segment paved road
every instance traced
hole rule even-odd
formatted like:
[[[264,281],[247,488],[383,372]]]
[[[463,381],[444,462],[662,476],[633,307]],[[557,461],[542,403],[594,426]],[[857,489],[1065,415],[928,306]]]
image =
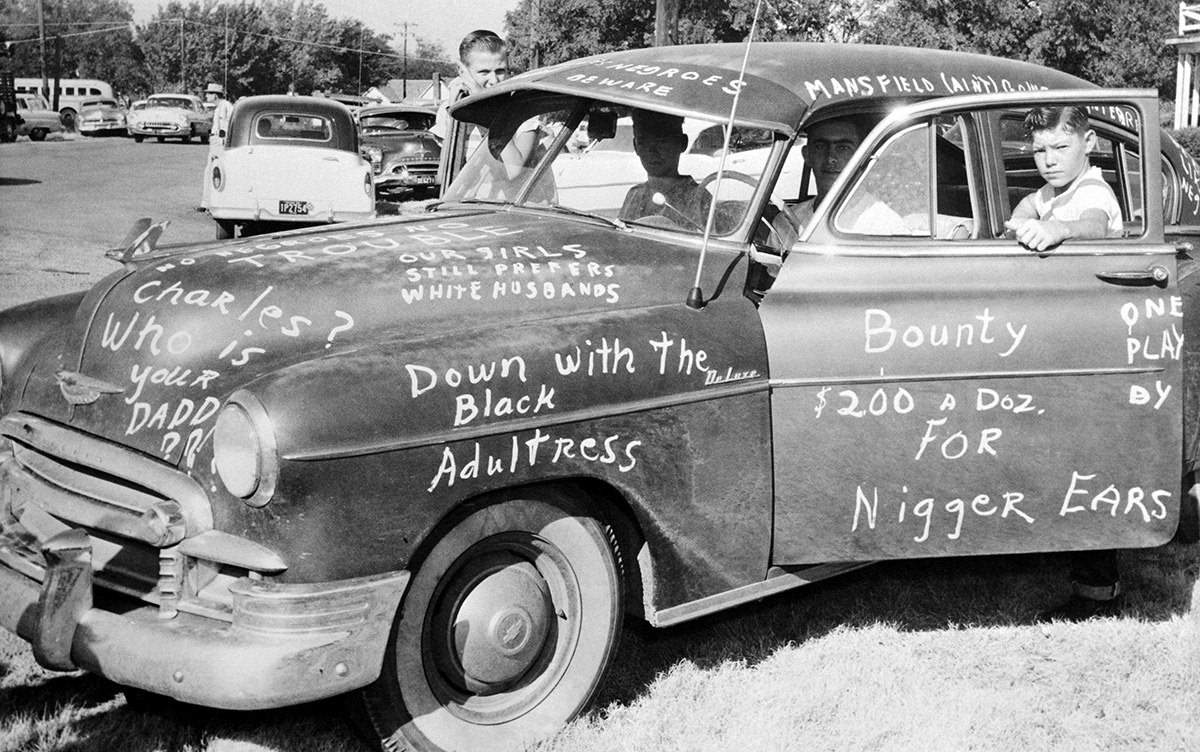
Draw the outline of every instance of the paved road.
[[[176,141],[135,143],[129,138],[72,138],[64,141],[0,143],[0,309],[41,297],[84,289],[118,266],[102,256],[105,250],[119,245],[137,218],[169,219],[171,223],[161,243],[167,245],[212,239],[216,230],[208,215],[196,212],[207,146]]]

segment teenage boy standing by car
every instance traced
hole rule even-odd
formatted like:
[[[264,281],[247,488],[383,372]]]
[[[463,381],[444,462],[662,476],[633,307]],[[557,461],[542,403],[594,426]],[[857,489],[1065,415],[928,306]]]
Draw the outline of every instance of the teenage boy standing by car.
[[[480,29],[466,35],[460,43],[459,75],[448,84],[448,94],[437,112],[433,133],[445,140],[449,132],[448,106],[464,97],[481,91],[505,80],[508,76],[507,45],[494,31]]]
[[[1025,125],[1030,134],[1035,164],[1046,185],[1020,202],[1006,225],[1023,245],[1038,251],[1044,251],[1070,238],[1120,237],[1123,231],[1121,210],[1113,190],[1104,180],[1100,168],[1090,165],[1089,154],[1096,148],[1096,133],[1089,128],[1086,110],[1082,106],[1033,108],[1025,117]],[[1077,620],[1114,612],[1120,591],[1118,562],[1115,550],[1079,551],[1072,558],[1072,596],[1068,601],[1039,615],[1040,620]]]

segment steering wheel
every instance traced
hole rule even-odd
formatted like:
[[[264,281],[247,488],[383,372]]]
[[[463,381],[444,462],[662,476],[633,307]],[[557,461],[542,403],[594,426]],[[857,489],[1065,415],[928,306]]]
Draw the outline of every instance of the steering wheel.
[[[759,184],[759,179],[746,173],[734,170],[725,170],[722,176],[722,179],[728,178],[746,184],[755,190]],[[715,182],[717,177],[718,172],[713,172],[706,176],[700,181],[699,186],[702,189],[707,190],[709,185]],[[768,232],[778,236],[771,224],[765,218],[760,218],[760,222],[765,225]],[[730,227],[727,229],[731,230],[734,228]],[[738,218],[740,223],[740,215]]]
[[[729,178],[748,185],[752,188],[757,188],[759,183],[759,179],[745,173],[733,170],[725,170],[722,175],[722,178]],[[716,181],[718,172],[713,172],[706,176],[700,181],[699,186],[704,189],[707,189],[708,185]]]

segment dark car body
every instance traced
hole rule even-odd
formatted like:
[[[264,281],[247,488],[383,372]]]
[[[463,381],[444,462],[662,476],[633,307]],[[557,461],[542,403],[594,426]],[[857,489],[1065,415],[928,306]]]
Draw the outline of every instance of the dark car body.
[[[408,105],[377,105],[364,108],[357,114],[363,153],[372,163],[377,195],[382,198],[410,195],[414,193],[435,193],[441,188],[438,172],[441,155],[441,141],[430,130],[434,124],[436,113],[432,108]]]
[[[127,112],[115,99],[109,98],[87,99],[81,103],[77,119],[77,128],[82,135],[116,134],[124,135],[127,131]]]
[[[1184,246],[1200,235],[1200,170],[1172,140],[1160,136],[1154,92],[1105,90],[1043,67],[977,55],[854,45],[757,44],[742,76],[742,45],[669,46],[593,57],[523,74],[458,103],[446,148],[451,177],[441,205],[422,215],[161,251],[135,240],[116,271],[87,293],[48,299],[0,312],[0,625],[30,641],[43,666],[84,669],[188,702],[231,708],[279,707],[362,688],[364,714],[386,747],[431,750],[517,749],[550,735],[584,708],[600,686],[626,615],[659,627],[677,624],[885,559],[1157,546],[1188,526],[1196,449],[1195,262]],[[1009,130],[1031,104],[1084,103],[1105,145],[1094,157],[1122,204],[1123,234],[1033,253],[1005,235],[1004,220],[1037,179],[1030,154]],[[722,125],[737,94],[735,126],[755,135],[734,154],[688,153],[682,162],[707,198],[708,216],[690,220],[679,206],[646,217],[625,214],[625,200],[647,176],[593,169],[565,145],[586,116],[592,140],[610,139],[631,107],[685,117],[684,127]],[[828,116],[870,113],[880,117],[807,225],[786,227],[781,218],[810,192],[800,150],[806,128]],[[848,220],[865,191],[904,210],[904,230],[863,231]],[[250,124],[234,121],[229,142],[257,149]],[[519,164],[504,161],[519,133],[535,142]]]

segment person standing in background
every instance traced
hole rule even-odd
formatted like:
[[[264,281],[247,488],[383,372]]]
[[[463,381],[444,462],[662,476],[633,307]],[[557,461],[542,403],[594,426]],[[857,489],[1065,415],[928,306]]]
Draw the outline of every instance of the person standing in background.
[[[208,206],[211,188],[210,169],[213,163],[224,147],[224,139],[230,123],[232,112],[232,104],[226,99],[224,87],[215,83],[208,83],[205,92],[205,97],[208,102],[215,102],[216,106],[213,112],[213,121],[209,141],[209,152],[203,177],[202,200],[199,209],[202,210]]]

